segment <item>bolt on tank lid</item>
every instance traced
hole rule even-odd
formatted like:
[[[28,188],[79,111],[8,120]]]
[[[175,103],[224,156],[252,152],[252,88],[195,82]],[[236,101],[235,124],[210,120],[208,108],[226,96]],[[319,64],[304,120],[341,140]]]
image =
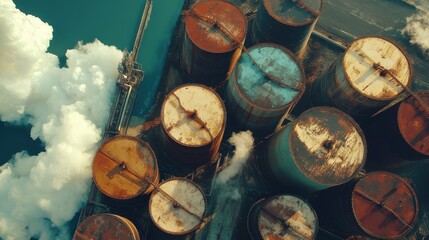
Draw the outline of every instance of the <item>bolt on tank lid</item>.
[[[418,219],[418,211],[419,209],[417,197],[413,189],[407,181],[401,177],[395,174],[387,172],[372,172],[358,181],[355,186],[352,193],[352,208],[357,222],[364,232],[373,237],[384,239],[402,239],[410,231],[414,228]]]
[[[424,155],[429,156],[429,113],[426,109],[422,107],[420,102],[418,102],[412,95],[400,103],[397,118],[399,127],[401,134],[407,143],[416,151]],[[416,94],[423,100],[423,104],[429,107],[429,90],[424,91],[417,91]]]
[[[202,50],[213,53],[222,53],[229,52],[237,48],[239,44],[243,42],[245,38],[247,29],[247,22],[245,16],[238,7],[226,1],[204,1],[198,3],[185,13],[186,19],[185,17],[186,32],[191,41]]]
[[[130,199],[144,193],[149,193],[152,187],[145,179],[157,183],[158,179],[158,170],[157,161],[154,153],[147,143],[133,137],[123,136],[119,136],[110,139],[103,144],[98,150],[93,160],[93,178],[96,185],[103,194],[116,199]]]
[[[160,184],[158,189],[153,192],[150,199],[149,208],[150,217],[156,226],[164,232],[175,235],[182,235],[196,230],[203,222],[204,215],[206,210],[206,201],[204,193],[200,187],[187,179],[181,178],[172,178]]]
[[[292,123],[291,132],[289,139],[289,146],[292,157],[296,165],[305,176],[318,183],[333,186],[344,183],[355,177],[362,168],[365,162],[366,156],[366,141],[363,132],[355,121],[348,115],[337,109],[329,107],[316,107],[308,110],[303,113]]]
[[[397,83],[392,75],[396,77],[403,85],[410,86],[412,82],[412,69],[406,53],[393,43],[385,39],[377,37],[364,37],[352,42],[346,51],[343,58],[342,66],[347,79],[354,88],[366,97],[377,100],[390,100],[396,98],[404,89]]]
[[[282,23],[294,26],[301,26],[309,23],[313,21],[320,16],[322,5],[322,0],[264,0],[262,1],[270,16]]]
[[[185,84],[171,91],[165,99],[161,109],[161,122],[164,129],[171,138],[178,143],[185,146],[196,147],[204,146],[210,143],[220,134],[224,127],[226,122],[226,114],[223,102],[217,93],[211,89],[203,85],[195,84]]]
[[[249,49],[250,57],[248,53],[243,53],[240,58],[236,66],[235,75],[236,83],[246,99],[257,107],[270,110],[275,109],[284,108],[298,98],[304,90],[305,86],[305,79],[303,69],[297,60],[291,52],[282,46],[275,44],[257,44]],[[254,62],[258,63],[257,67]]]
[[[265,201],[258,216],[258,228],[263,240],[264,239],[276,239],[280,240],[299,239],[309,239],[307,240],[315,239],[318,228],[318,222],[316,214],[312,208],[305,202],[299,198],[288,195],[283,195],[279,196],[273,197]]]
[[[81,223],[80,223],[75,232],[73,239],[76,240],[84,240],[93,239],[112,240],[123,239],[136,240],[140,240],[139,235],[137,230],[133,223],[127,219],[123,217],[116,215],[104,213],[93,215],[87,218]]]

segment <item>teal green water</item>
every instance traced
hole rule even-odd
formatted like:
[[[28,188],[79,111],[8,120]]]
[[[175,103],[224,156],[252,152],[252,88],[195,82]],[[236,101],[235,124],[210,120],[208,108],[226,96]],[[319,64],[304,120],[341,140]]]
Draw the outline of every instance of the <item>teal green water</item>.
[[[67,49],[74,48],[79,40],[85,43],[91,42],[96,38],[105,44],[115,46],[121,50],[125,49],[132,50],[136,34],[139,26],[141,15],[145,5],[145,0],[135,1],[92,0],[88,1],[81,0],[69,1],[47,0],[15,0],[18,9],[25,13],[39,17],[43,21],[48,23],[54,28],[53,37],[48,51],[58,56],[63,66],[65,62],[65,53]],[[145,72],[145,77],[140,89],[136,102],[136,106],[133,112],[144,116],[153,104],[158,88],[172,33],[183,6],[185,0],[154,0],[151,18],[143,38],[137,61],[141,63]],[[16,139],[13,143],[13,147],[3,147],[0,151],[0,164],[7,162],[14,153],[29,148],[33,154],[43,149],[40,142],[34,142],[29,136],[29,128],[11,128],[0,123],[0,144],[11,143],[10,138]]]

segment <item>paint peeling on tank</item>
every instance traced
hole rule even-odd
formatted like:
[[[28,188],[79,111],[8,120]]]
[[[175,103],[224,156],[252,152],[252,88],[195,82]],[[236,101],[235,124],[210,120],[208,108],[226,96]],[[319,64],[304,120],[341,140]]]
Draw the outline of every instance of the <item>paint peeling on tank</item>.
[[[357,124],[353,122],[342,113],[337,110],[335,111],[330,108],[325,108],[331,111],[324,110],[324,107],[319,107],[318,110],[310,109],[299,117],[295,123],[292,130],[293,142],[291,146],[295,162],[304,175],[317,182],[334,186],[345,182],[352,178],[359,170],[363,166],[366,155],[366,145],[364,137],[360,129],[356,128]]]
[[[275,82],[268,79],[265,75],[252,61],[247,54],[243,54],[238,63],[236,75],[237,82],[245,96],[252,102],[261,107],[270,108],[277,108],[285,106],[291,103],[301,92],[287,87],[282,86]],[[272,46],[257,45],[249,51],[253,60],[268,74],[273,76],[278,80],[287,85],[297,88],[301,88],[304,84],[304,78],[302,70],[298,62],[287,52],[283,48]]]
[[[264,205],[260,213],[260,216],[258,222],[258,228],[263,239],[277,239],[281,240],[298,239],[314,239],[317,229],[317,218],[313,210],[307,203],[296,197],[288,195],[284,195],[271,198]]]
[[[379,69],[374,68],[374,64],[378,64],[395,76],[401,83],[407,86],[412,82],[410,65],[405,53],[401,51],[401,49],[385,39],[374,37],[369,37],[355,40],[347,50],[343,58],[343,67],[346,75],[352,86],[365,95],[369,97],[382,100],[394,98],[403,91],[403,87],[399,86],[392,76]]]

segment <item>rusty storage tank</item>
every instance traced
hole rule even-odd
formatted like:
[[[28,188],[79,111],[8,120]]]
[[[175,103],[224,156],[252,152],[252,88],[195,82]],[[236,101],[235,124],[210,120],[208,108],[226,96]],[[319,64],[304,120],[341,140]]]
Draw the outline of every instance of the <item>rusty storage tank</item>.
[[[322,0],[262,0],[252,26],[251,41],[254,44],[264,42],[270,42],[282,45],[288,48],[300,58],[302,57],[305,51],[307,43],[310,37],[312,31],[320,15],[322,6]]]
[[[185,84],[174,89],[166,96],[161,109],[161,118],[164,148],[170,156],[187,163],[200,164],[214,160],[219,149],[224,132],[226,123],[226,111],[222,100],[216,92],[206,86],[197,84]]]
[[[311,192],[342,184],[356,177],[364,165],[366,157],[366,140],[362,131],[355,121],[348,115],[334,108],[326,107],[316,107],[303,112],[298,118],[276,133],[270,138],[268,143],[265,173],[268,178],[272,178],[293,190],[303,192]]]
[[[185,34],[181,57],[181,64],[183,69],[190,77],[193,82],[200,83],[211,86],[216,85],[225,80],[226,80],[231,70],[241,53],[241,46],[244,42],[247,29],[247,22],[245,16],[238,7],[226,1],[203,1],[194,5],[189,11],[185,12]]]
[[[316,213],[308,203],[297,197],[289,195],[279,195],[266,199],[262,199],[256,202],[250,209],[247,220],[247,228],[252,240],[268,240],[272,239],[281,240],[312,240],[316,239],[318,228],[318,221]]]
[[[152,194],[149,203],[149,214],[154,224],[162,231],[172,235],[183,235],[197,230],[203,223],[205,221],[204,217],[207,207],[207,202],[203,191],[200,186],[185,178],[172,178],[161,183],[158,187]]]
[[[139,234],[134,224],[129,220],[123,217],[116,215],[103,213],[90,216],[80,223],[75,232],[72,240],[86,240],[90,239],[105,240],[117,240],[121,239],[134,240],[140,240]]]
[[[310,200],[318,215],[321,227],[331,231],[343,237],[354,235],[360,235],[378,239],[406,239],[406,235],[415,227],[418,221],[419,207],[417,196],[412,187],[407,180],[395,174],[387,172],[372,172],[360,178],[358,178],[346,184],[321,191]]]
[[[125,200],[139,196],[141,194],[149,194],[154,188],[153,184],[158,184],[159,180],[159,174],[156,156],[150,146],[145,142],[137,138],[126,136],[119,136],[107,140],[98,150],[93,161],[93,178],[96,185],[102,193],[112,198]]]
[[[282,46],[275,44],[257,44],[249,49],[250,57],[248,53],[242,54],[230,77],[226,90],[225,98],[228,112],[233,121],[242,128],[249,129],[257,133],[268,133],[273,131],[284,113],[292,108],[299,99],[303,93],[305,88],[305,78],[303,69],[291,52]]]
[[[419,99],[418,101],[414,96],[410,96],[402,101],[401,103],[394,106],[372,119],[371,128],[373,135],[372,140],[377,142],[372,146],[379,148],[379,158],[386,157],[408,160],[429,159],[429,111],[427,110],[429,105],[429,90],[415,92]],[[374,147],[374,151],[378,150]]]
[[[332,106],[338,108],[354,117],[365,118],[373,114],[396,98],[404,89],[395,81],[395,77],[402,84],[408,87],[412,85],[412,67],[406,53],[401,48],[391,41],[378,37],[364,37],[352,42],[345,52],[327,71],[314,81],[309,90],[309,94],[313,105],[319,105]]]

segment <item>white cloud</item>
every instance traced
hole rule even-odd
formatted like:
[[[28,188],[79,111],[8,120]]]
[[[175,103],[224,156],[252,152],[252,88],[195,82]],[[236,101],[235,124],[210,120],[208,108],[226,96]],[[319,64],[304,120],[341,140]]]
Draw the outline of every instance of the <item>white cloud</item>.
[[[414,45],[418,45],[421,50],[426,54],[429,55],[429,16],[428,12],[423,11],[419,11],[419,12],[411,16],[406,19],[407,23],[407,25],[402,31],[403,34],[407,34],[410,38],[410,43]]]
[[[52,27],[38,18],[19,11],[11,0],[1,0],[0,8],[0,120],[32,125],[31,134],[32,139],[40,138],[46,146],[45,151],[35,156],[29,156],[26,152],[17,153],[11,161],[0,168],[0,239],[28,239],[32,236],[41,239],[66,239],[68,230],[65,224],[71,219],[84,203],[90,182],[92,157],[101,139],[102,131],[108,116],[117,73],[117,66],[123,54],[114,47],[106,46],[97,40],[88,44],[79,43],[76,49],[67,50],[67,68],[58,68],[58,57],[47,52],[53,31]]]

